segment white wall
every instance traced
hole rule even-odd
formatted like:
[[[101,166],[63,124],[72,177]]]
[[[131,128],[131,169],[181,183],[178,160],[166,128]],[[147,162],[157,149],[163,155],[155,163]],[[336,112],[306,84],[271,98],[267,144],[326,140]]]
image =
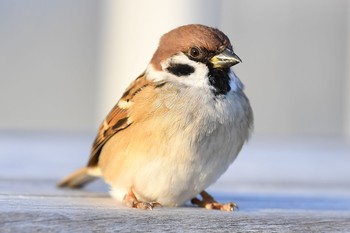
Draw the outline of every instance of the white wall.
[[[347,8],[347,36],[346,38],[347,42],[346,47],[347,53],[347,57],[345,61],[346,67],[346,77],[347,81],[345,86],[344,84],[344,88],[343,91],[345,92],[346,100],[346,108],[345,106],[346,112],[346,128],[345,126],[346,131],[346,135],[349,140],[350,140],[350,41],[349,43],[350,37],[350,4],[348,1]]]
[[[220,27],[231,39],[237,52],[244,62],[234,68],[245,84],[255,112],[256,124],[255,134],[263,136],[318,135],[350,135],[350,73],[349,69],[350,53],[348,42],[350,30],[350,5],[348,1],[338,0],[273,0],[255,1],[251,0],[191,1],[134,1],[53,0],[47,1],[41,0],[1,0],[0,8],[0,129],[21,130],[26,129],[41,130],[94,130],[102,117],[114,103],[129,82],[142,72],[150,58],[161,34],[180,24],[198,22]]]
[[[96,71],[97,57],[97,37],[99,6],[98,2],[93,0],[9,0],[0,0],[0,130],[51,130],[70,131],[92,129],[95,118],[94,114],[96,106],[96,84],[98,80]]]
[[[338,135],[343,133],[345,121],[344,114],[349,105],[345,103],[346,55],[347,11],[348,1],[288,0],[279,1],[273,0],[255,1],[233,0],[224,0],[223,5],[222,29],[230,35],[235,45],[237,52],[244,62],[235,69],[245,83],[256,115],[256,134],[265,135]]]

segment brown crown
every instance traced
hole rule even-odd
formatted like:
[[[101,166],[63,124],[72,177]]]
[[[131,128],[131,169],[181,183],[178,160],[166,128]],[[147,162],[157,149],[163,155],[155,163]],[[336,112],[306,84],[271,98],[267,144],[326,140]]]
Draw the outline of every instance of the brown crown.
[[[171,56],[178,53],[187,51],[194,46],[207,49],[209,51],[214,51],[212,52],[221,51],[226,47],[232,50],[232,47],[228,37],[222,32],[218,29],[198,24],[191,24],[187,25],[181,26],[170,31],[162,36],[160,40],[158,48],[152,57],[151,62],[157,70],[161,70],[161,66],[160,63]]]

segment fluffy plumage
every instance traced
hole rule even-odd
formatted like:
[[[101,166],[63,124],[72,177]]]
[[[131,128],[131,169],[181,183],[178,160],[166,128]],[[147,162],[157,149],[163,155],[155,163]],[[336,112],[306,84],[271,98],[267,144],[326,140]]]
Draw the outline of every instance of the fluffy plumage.
[[[201,25],[186,25],[170,31],[161,38],[159,46],[146,69],[126,90],[122,97],[103,122],[93,144],[88,165],[61,182],[59,186],[80,187],[95,176],[102,176],[111,187],[111,195],[129,206],[139,208],[151,208],[156,204],[168,206],[178,206],[200,194],[203,196],[203,201],[193,200],[195,204],[209,208],[232,210],[235,204],[221,205],[203,191],[217,180],[234,160],[249,136],[253,125],[253,116],[249,102],[243,91],[243,85],[230,67],[241,61],[234,53],[228,37],[217,29]]]

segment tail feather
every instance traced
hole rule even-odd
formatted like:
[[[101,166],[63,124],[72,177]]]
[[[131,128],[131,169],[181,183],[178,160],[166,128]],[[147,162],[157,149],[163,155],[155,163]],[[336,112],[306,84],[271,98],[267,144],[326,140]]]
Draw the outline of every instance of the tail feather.
[[[57,186],[61,188],[65,187],[72,188],[80,188],[84,186],[84,185],[93,181],[99,177],[101,176],[101,172],[99,168],[97,167],[83,167],[75,171],[61,181],[59,182]]]

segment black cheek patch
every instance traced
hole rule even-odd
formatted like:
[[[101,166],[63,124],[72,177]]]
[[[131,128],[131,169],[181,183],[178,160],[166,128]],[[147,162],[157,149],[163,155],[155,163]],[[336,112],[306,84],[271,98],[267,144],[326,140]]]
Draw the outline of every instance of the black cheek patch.
[[[169,72],[177,76],[187,76],[193,73],[194,73],[195,70],[194,67],[191,66],[186,64],[171,64],[167,69]]]

